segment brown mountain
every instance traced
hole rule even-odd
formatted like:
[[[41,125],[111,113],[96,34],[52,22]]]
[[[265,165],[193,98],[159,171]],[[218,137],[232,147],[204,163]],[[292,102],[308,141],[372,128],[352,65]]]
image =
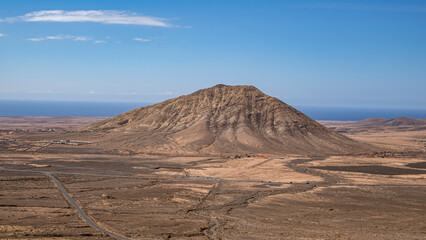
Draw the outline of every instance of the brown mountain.
[[[397,117],[399,118],[391,119],[391,120],[383,118],[370,118],[357,122],[360,124],[368,126],[377,127],[383,127],[387,126],[390,127],[395,126],[393,127],[402,126],[421,126],[426,125],[426,119],[415,119],[407,117]]]
[[[116,148],[158,152],[193,153],[269,153],[292,154],[305,154],[312,155],[356,152],[369,150],[369,147],[330,130],[278,99],[268,96],[252,86],[234,86],[218,85],[211,88],[203,89],[191,94],[168,100],[151,106],[143,107],[130,111],[94,124],[84,129],[104,133],[101,144]]]
[[[392,119],[384,123],[385,126],[419,126],[426,125],[426,120],[424,119],[415,119],[407,117],[397,117],[399,118]]]
[[[366,119],[359,121],[360,124],[367,125],[382,125],[388,121],[390,120],[383,118],[369,118],[367,119]]]

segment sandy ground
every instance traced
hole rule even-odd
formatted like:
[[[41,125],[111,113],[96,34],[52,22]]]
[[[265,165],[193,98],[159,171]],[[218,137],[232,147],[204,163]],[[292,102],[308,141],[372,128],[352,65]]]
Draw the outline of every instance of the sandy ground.
[[[18,140],[0,143],[0,239],[111,239],[83,221],[43,172],[50,172],[57,178],[86,213],[99,225],[111,231],[133,239],[375,239],[426,239],[426,171],[424,164],[426,157],[422,143],[426,136],[424,130],[404,132],[387,130],[385,131],[364,131],[346,134],[355,139],[371,143],[386,149],[371,154],[351,156],[308,157],[304,156],[254,156],[238,158],[205,155],[201,156],[174,156],[162,154],[141,154],[97,148],[94,144],[75,146],[43,143],[45,141],[61,137],[53,133],[16,133],[2,138]]]
[[[41,116],[33,117],[26,117],[0,117],[0,130],[14,130],[18,129],[35,131],[33,130],[45,130],[49,129],[62,130],[70,130],[75,129],[86,126],[95,122],[100,121],[106,119],[106,117],[45,117]]]

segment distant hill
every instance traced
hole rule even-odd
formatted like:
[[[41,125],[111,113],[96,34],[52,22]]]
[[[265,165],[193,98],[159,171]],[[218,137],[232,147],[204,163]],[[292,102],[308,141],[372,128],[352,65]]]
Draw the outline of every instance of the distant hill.
[[[312,155],[325,154],[348,153],[372,150],[369,146],[362,144],[328,129],[287,104],[276,98],[270,97],[252,86],[235,86],[217,85],[210,88],[200,90],[192,94],[172,99],[150,106],[138,108],[92,125],[83,130],[104,133],[103,141],[99,143],[114,148],[122,148],[146,151],[186,153],[259,153],[304,154]]]
[[[399,117],[394,119],[386,121],[384,124],[386,126],[419,126],[426,125],[426,119],[415,119],[407,117]]]
[[[366,126],[367,125],[371,127],[389,127],[396,126],[394,127],[401,126],[422,126],[426,125],[426,119],[415,119],[407,117],[399,117],[394,119],[376,118],[370,118],[360,121],[356,123],[361,126],[362,125]]]
[[[348,122],[342,121],[319,121],[323,124],[329,127],[335,131],[341,133],[346,133],[351,134],[361,132],[373,131],[375,132],[380,131],[384,131],[387,129],[393,131],[419,131],[426,130],[426,119],[416,119],[405,117],[399,117],[392,120],[381,118],[370,118],[360,121],[352,121]]]
[[[388,121],[390,120],[383,118],[370,118],[366,119],[358,122],[362,124],[374,125],[378,124],[377,125],[383,124]]]

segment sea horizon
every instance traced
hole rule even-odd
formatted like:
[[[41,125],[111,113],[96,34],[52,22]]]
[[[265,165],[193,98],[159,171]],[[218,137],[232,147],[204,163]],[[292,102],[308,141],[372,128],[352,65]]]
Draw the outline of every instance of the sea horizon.
[[[136,102],[101,102],[79,101],[57,101],[35,100],[0,100],[0,117],[12,116],[16,117],[23,116],[82,117],[112,117],[137,108],[151,105],[156,103]],[[294,105],[295,108],[314,120],[354,121],[363,120],[369,118],[380,118],[393,119],[399,117],[408,117],[418,119],[426,119],[426,109],[381,108],[379,107],[351,107],[319,106]]]

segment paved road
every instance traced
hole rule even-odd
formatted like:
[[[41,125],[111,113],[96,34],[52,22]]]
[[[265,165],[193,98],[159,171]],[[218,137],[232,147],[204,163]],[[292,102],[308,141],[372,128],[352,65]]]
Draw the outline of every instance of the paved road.
[[[57,187],[63,194],[72,206],[76,209],[78,213],[88,224],[102,232],[110,236],[118,239],[127,240],[132,240],[129,238],[127,238],[114,233],[107,230],[101,227],[91,220],[87,215],[73,199],[61,184],[50,172],[43,172],[49,177],[50,177]]]

